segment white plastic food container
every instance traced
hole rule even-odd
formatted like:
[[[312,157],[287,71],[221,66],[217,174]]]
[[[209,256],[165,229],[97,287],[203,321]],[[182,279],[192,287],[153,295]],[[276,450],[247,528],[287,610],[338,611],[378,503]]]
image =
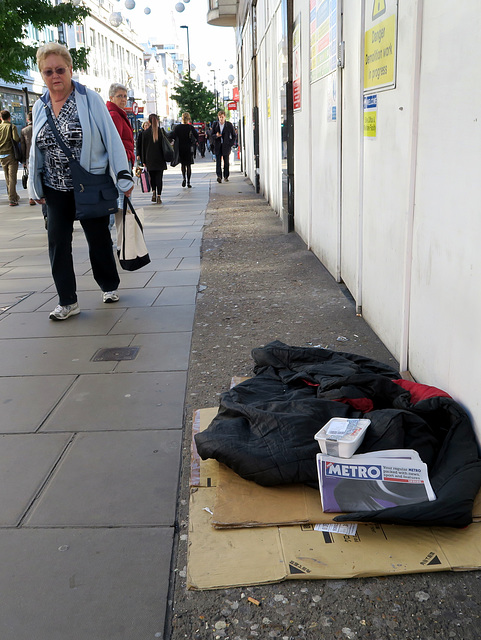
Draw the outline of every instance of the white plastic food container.
[[[364,438],[366,430],[371,421],[368,419],[357,419],[336,417],[329,420],[326,424],[320,431],[316,433],[315,438],[318,442],[322,453],[343,458],[350,458],[356,451],[362,442]]]

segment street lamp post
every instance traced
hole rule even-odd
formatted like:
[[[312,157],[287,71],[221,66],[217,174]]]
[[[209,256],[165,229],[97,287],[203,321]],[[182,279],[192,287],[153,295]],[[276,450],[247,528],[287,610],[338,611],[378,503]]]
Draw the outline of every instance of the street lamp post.
[[[183,29],[186,29],[187,35],[187,39],[188,59],[188,68],[189,78],[191,73],[190,55],[190,51],[189,32],[189,27],[186,25],[181,25],[182,30]]]
[[[214,88],[215,102],[216,112],[218,109],[218,98],[216,88],[216,80],[215,69],[214,69],[209,70],[213,73],[214,73]]]

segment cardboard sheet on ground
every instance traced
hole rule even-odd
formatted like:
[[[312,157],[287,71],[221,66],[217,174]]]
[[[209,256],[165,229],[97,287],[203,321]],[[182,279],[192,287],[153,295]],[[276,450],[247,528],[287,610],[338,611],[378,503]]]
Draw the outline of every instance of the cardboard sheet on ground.
[[[477,569],[481,567],[481,524],[474,524],[463,530],[404,527],[392,525],[375,525],[359,524],[355,537],[318,532],[310,525],[217,530],[213,528],[211,511],[215,497],[215,488],[197,487],[191,493],[187,578],[188,588],[200,590],[264,584],[290,579],[337,579],[437,571]]]
[[[213,511],[214,515],[212,525],[217,528],[239,528],[280,525],[301,524],[331,523],[336,514],[323,512],[319,491],[304,485],[289,485],[278,487],[263,487],[251,481],[245,480],[224,465],[219,464],[217,478],[217,488]]]

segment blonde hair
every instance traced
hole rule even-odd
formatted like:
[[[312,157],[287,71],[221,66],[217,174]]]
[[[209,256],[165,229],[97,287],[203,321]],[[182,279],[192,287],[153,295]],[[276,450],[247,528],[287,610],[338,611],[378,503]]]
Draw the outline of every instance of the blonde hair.
[[[149,121],[151,125],[153,141],[157,142],[158,138],[159,128],[159,122],[158,118],[156,114],[150,114],[149,117]]]
[[[190,122],[191,118],[190,113],[186,112],[185,111],[182,115],[182,122],[183,124],[187,124]]]
[[[42,64],[49,55],[56,55],[61,56],[69,67],[73,65],[71,56],[68,50],[65,46],[54,42],[50,42],[38,48],[36,56],[38,66],[41,72],[42,68]]]

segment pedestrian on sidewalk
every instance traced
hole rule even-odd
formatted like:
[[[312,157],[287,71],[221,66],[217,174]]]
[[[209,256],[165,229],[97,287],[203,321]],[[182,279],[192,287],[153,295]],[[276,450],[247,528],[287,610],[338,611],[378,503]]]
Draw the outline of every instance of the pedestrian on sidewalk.
[[[22,157],[24,166],[28,173],[29,167],[29,156],[31,147],[32,133],[32,116],[30,112],[27,116],[27,124],[21,131],[20,138]],[[30,206],[35,206],[37,203],[30,197],[29,202]]]
[[[138,150],[142,164],[146,166],[149,174],[152,190],[152,203],[162,204],[161,196],[163,185],[163,173],[167,168],[162,145],[162,139],[167,137],[164,129],[160,127],[158,118],[156,114],[149,114],[150,127],[144,130],[139,140],[139,146]]]
[[[13,147],[14,142],[19,143],[20,139],[16,126],[11,123],[11,116],[9,110],[2,110],[0,113],[1,118],[0,129],[0,161],[4,171],[9,203],[10,206],[17,206],[20,199],[16,189],[18,166],[18,161],[15,157]]]
[[[179,158],[181,165],[183,179],[182,183],[182,187],[186,187],[191,188],[191,166],[194,162],[194,153],[198,140],[198,133],[191,123],[191,118],[188,112],[182,113],[182,123],[175,126],[168,138],[178,141],[179,154]]]
[[[134,138],[133,130],[125,110],[127,103],[127,89],[124,85],[117,83],[112,83],[109,89],[109,100],[106,105],[119,134],[126,152],[129,166],[130,174],[135,163]],[[118,188],[119,194],[118,207],[121,211],[123,207],[124,195],[122,190]],[[111,213],[109,227],[111,230],[115,222],[115,215]]]
[[[49,316],[53,320],[64,320],[79,313],[72,250],[73,225],[76,211],[72,174],[66,157],[59,145],[47,120],[47,110],[51,111],[54,125],[83,168],[93,174],[105,174],[108,166],[117,179],[118,186],[128,197],[133,189],[133,180],[128,171],[128,163],[124,147],[109,113],[99,94],[72,80],[72,60],[69,52],[65,46],[51,42],[40,47],[37,52],[37,64],[48,90],[34,105],[32,143],[30,158],[29,190],[32,197],[40,204],[47,203],[49,254],[54,282],[59,296],[59,303]],[[113,252],[108,213],[100,217],[80,220],[88,243],[90,260],[94,278],[103,292],[103,302],[110,303],[119,301],[117,290],[120,281]]]
[[[214,122],[212,128],[212,139],[214,143],[214,152],[216,159],[216,166],[217,182],[222,183],[222,168],[221,164],[223,159],[223,168],[224,182],[228,182],[229,176],[229,158],[231,150],[236,141],[236,137],[234,128],[231,122],[226,121],[225,110],[219,110],[218,115],[218,121]]]
[[[206,142],[206,135],[205,124],[202,124],[198,133],[198,141],[201,158],[205,158]]]
[[[142,137],[145,131],[151,126],[149,121],[148,120],[143,122],[142,127],[138,134],[136,144],[136,156],[138,161],[141,162],[141,153]]]

